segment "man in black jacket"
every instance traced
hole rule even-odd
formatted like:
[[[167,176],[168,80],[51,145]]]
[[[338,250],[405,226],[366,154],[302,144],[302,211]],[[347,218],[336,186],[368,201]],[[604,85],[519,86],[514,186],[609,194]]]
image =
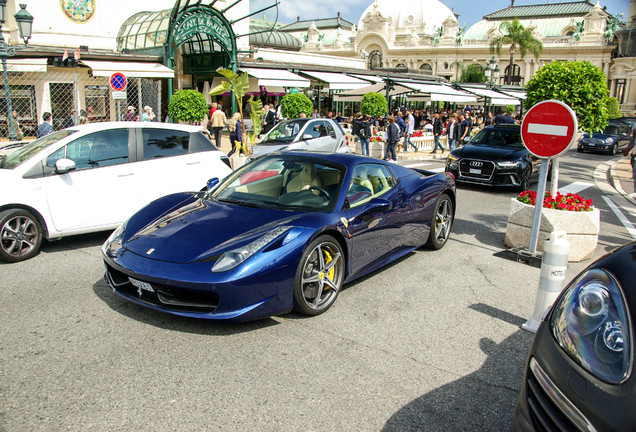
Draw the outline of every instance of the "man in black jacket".
[[[375,122],[375,117],[370,118],[367,114],[363,117],[359,115],[353,120],[353,129],[355,132],[354,134],[358,137],[361,145],[361,151],[364,156],[369,156],[369,140],[372,135],[371,130],[371,125]]]
[[[269,132],[273,127],[275,123],[276,117],[275,113],[272,109],[271,111],[269,105],[265,105],[263,108],[264,114],[262,126],[262,133],[265,134]]]
[[[436,153],[438,145],[442,153],[444,152],[444,148],[439,141],[440,137],[443,132],[443,124],[441,119],[439,113],[434,113],[433,128],[434,141],[435,145],[433,151],[430,153]]]

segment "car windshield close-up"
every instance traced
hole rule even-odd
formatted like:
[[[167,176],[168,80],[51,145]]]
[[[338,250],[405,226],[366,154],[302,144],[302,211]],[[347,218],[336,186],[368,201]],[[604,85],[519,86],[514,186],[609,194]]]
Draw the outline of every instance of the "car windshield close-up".
[[[519,130],[511,130],[491,128],[486,128],[479,133],[469,142],[473,145],[488,147],[500,147],[523,148],[520,132]]]
[[[298,134],[302,129],[307,121],[307,119],[298,119],[294,120],[282,122],[276,125],[258,144],[272,144],[289,143],[293,142]]]
[[[45,136],[32,142],[17,150],[9,154],[1,164],[0,168],[12,169],[18,166],[51,145],[68,136],[76,132],[76,130],[65,129]]]
[[[603,134],[612,135],[618,135],[619,133],[619,126],[617,125],[610,124],[604,129]]]
[[[332,209],[336,201],[345,168],[339,165],[326,163],[313,158],[288,157],[277,155],[258,160],[235,172],[217,188],[213,190],[209,197],[219,202],[251,207],[281,210],[308,211],[327,211]]]

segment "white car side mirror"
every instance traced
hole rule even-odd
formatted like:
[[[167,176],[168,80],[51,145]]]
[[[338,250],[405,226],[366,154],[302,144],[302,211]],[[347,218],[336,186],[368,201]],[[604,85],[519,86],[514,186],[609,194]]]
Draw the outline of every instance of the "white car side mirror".
[[[63,158],[58,160],[57,160],[55,164],[55,172],[58,174],[65,174],[76,169],[76,165],[74,161],[69,159]]]

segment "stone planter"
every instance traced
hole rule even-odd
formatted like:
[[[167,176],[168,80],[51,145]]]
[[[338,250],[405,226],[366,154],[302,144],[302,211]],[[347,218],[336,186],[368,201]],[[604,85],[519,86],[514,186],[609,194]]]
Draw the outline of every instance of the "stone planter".
[[[233,156],[229,158],[232,169],[232,170],[236,170],[242,166],[247,162],[247,158],[242,156],[234,156],[233,154]]]
[[[600,226],[600,211],[595,208],[591,211],[580,212],[566,211],[543,208],[537,246],[537,251],[542,251],[544,242],[554,230],[563,230],[567,232],[567,238],[570,244],[570,249],[568,261],[573,262],[582,261],[591,258],[596,248]],[[534,206],[522,203],[515,198],[511,198],[511,203],[505,238],[505,245],[509,247],[528,247],[530,239],[534,210]]]

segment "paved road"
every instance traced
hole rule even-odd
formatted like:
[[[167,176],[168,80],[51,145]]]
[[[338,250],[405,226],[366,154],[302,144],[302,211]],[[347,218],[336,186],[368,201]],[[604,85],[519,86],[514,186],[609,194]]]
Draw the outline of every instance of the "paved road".
[[[381,271],[346,286],[329,313],[309,319],[294,314],[241,325],[229,325],[176,318],[146,310],[114,297],[104,282],[100,248],[108,233],[86,235],[45,244],[38,256],[28,262],[0,266],[0,300],[3,322],[0,332],[0,431],[122,430],[191,431],[410,431],[509,430],[531,336],[519,327],[532,313],[540,270],[493,256],[502,249],[509,202],[516,192],[460,186],[457,217],[450,242],[440,251],[419,250]],[[629,231],[601,197],[618,200],[604,183],[601,166],[594,180],[595,167],[608,157],[569,154],[564,158],[562,184],[578,181],[592,184],[583,194],[591,196],[601,209],[602,227],[597,256],[631,238]],[[572,277],[589,262],[570,265],[568,279]],[[626,203],[618,203],[630,223],[636,222]],[[429,168],[442,167],[439,160]]]

